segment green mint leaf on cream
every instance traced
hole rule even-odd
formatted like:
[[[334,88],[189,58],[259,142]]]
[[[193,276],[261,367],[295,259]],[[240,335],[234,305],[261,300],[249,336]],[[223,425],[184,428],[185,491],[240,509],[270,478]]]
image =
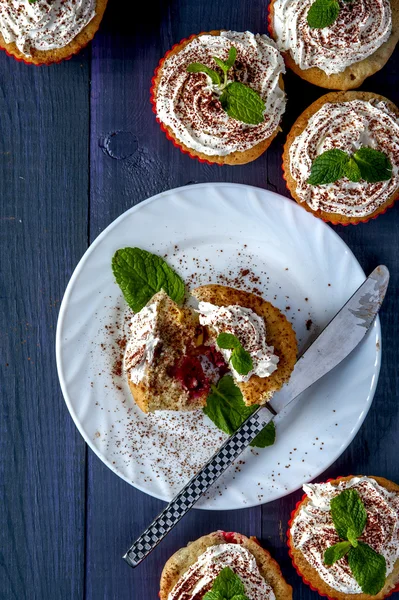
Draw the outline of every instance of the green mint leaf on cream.
[[[220,98],[221,106],[229,116],[237,120],[245,123],[254,125],[262,123],[264,119],[265,104],[257,92],[251,88],[239,82],[231,82],[224,90]]]
[[[253,362],[251,357],[249,353],[241,346],[232,350],[231,361],[232,366],[237,373],[241,375],[246,376],[253,368]]]
[[[349,541],[344,541],[336,544],[328,548],[327,549],[324,554],[324,564],[327,566],[332,566],[336,562],[345,556],[349,551],[352,546]]]
[[[350,542],[338,542],[338,544],[334,544],[334,546],[330,546],[324,553],[324,563],[328,568],[346,555],[352,547]]]
[[[368,147],[361,147],[353,156],[353,158],[356,162],[361,174],[361,178],[370,183],[374,183],[382,181],[389,180],[392,176],[392,165],[385,153]]]
[[[335,528],[339,536],[345,540],[328,548],[324,554],[324,562],[328,567],[347,555],[349,566],[355,579],[365,594],[375,595],[379,593],[385,585],[386,575],[386,562],[384,557],[368,545],[358,539],[363,533],[367,520],[367,513],[359,493],[354,489],[346,489],[332,499],[330,503],[331,514]]]
[[[248,598],[245,594],[245,588],[239,576],[229,567],[225,567],[214,580],[211,590],[206,593],[203,600],[248,600]]]
[[[192,63],[187,67],[187,71],[191,73],[199,73],[199,72],[207,74],[211,79],[213,84],[216,85],[220,85],[221,81],[218,73],[212,69],[200,63]]]
[[[345,168],[349,158],[346,152],[338,149],[333,149],[322,153],[314,159],[311,169],[311,173],[307,183],[311,185],[319,185],[333,183],[345,176]]]
[[[225,332],[223,332],[218,335],[216,342],[219,348],[224,349],[234,349],[240,347],[241,345],[238,339],[235,335]]]
[[[368,147],[362,147],[351,156],[342,150],[334,149],[326,151],[316,157],[312,164],[310,176],[306,182],[310,185],[322,185],[334,182],[345,177],[354,183],[363,180],[369,183],[373,183],[388,180],[392,177],[392,165],[389,159],[385,153]]]
[[[363,593],[371,595],[376,595],[383,589],[386,579],[386,561],[383,555],[376,552],[367,544],[359,541],[357,547],[352,547],[348,554],[348,562],[353,575],[355,579],[361,588]]]
[[[139,248],[127,247],[116,251],[112,259],[112,267],[113,273],[127,303],[134,312],[139,312],[156,293],[163,289],[172,300],[178,303],[183,301],[185,290],[184,282],[162,258]]]
[[[217,346],[222,349],[231,349],[232,351],[230,359],[232,365],[236,372],[242,375],[246,375],[253,369],[253,362],[250,355],[242,346],[238,338],[230,333],[223,332],[217,336],[216,342]]]
[[[361,536],[365,527],[367,520],[367,512],[357,490],[353,489],[346,489],[338,495],[332,498],[330,505],[331,514],[335,528],[339,536],[344,540],[355,539]]]
[[[240,390],[235,384],[233,379],[230,375],[226,375],[219,380],[218,385],[213,385],[207,399],[207,403],[203,410],[204,412],[218,428],[227,434],[232,435],[242,424],[258,407],[258,405],[246,406],[243,400],[242,394]],[[264,448],[274,444],[276,435],[274,423],[270,422],[256,437],[250,445],[254,447]]]
[[[361,173],[359,168],[354,158],[349,158],[349,159],[344,168],[344,173],[345,175],[350,181],[355,182],[359,182],[361,179]]]
[[[308,11],[307,20],[309,27],[314,28],[323,28],[331,26],[336,20],[340,11],[340,6],[338,0],[315,0]]]
[[[237,50],[233,45],[229,51],[228,59],[225,61],[217,57],[212,58],[222,71],[224,78],[222,83],[218,73],[208,67],[199,63],[192,63],[187,68],[187,72],[203,72],[208,74],[214,84],[218,87],[219,97],[223,110],[232,118],[247,124],[256,125],[262,123],[264,120],[265,105],[258,92],[257,92],[247,85],[237,81],[228,83],[228,72],[233,66],[237,56]]]

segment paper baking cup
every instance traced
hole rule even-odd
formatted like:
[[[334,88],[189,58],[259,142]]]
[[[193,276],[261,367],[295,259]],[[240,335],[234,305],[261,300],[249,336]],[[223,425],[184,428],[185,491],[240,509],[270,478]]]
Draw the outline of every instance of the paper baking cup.
[[[0,47],[0,49],[4,52],[10,57],[18,62],[23,63],[29,66],[34,66],[39,67],[46,66],[50,66],[54,64],[58,64],[70,60],[74,56],[80,53],[92,40],[88,40],[84,46],[82,46],[74,52],[73,52],[68,56],[59,60],[55,60],[50,62],[45,62],[37,64],[27,61],[22,58],[17,57],[13,54],[9,52],[6,48]]]
[[[316,217],[322,220],[327,223],[330,223],[334,225],[348,226],[351,225],[357,225],[360,223],[366,223],[371,220],[374,220],[380,216],[386,213],[388,209],[392,207],[399,198],[399,190],[393,199],[390,204],[373,216],[360,217],[355,220],[345,223],[341,222],[337,217],[336,221],[333,217],[331,218],[326,218],[319,216],[316,212],[309,208],[307,206],[305,202],[298,202],[293,198],[294,202],[295,201],[306,210],[312,214]],[[289,188],[286,175],[284,164],[284,155],[286,151],[284,146],[283,160],[282,163],[282,170],[283,178],[286,184],[286,187],[291,196],[292,196],[291,190]]]
[[[325,597],[329,600],[336,600],[336,598],[333,598],[322,592],[312,585],[312,583],[307,580],[301,572],[297,564],[295,563],[291,544],[290,533],[291,527],[297,511],[302,502],[308,497],[305,493],[299,502],[298,501],[294,509],[291,514],[291,517],[288,523],[287,538],[288,551],[294,568],[305,584],[309,586],[312,590],[316,592],[321,596]],[[395,588],[390,591],[384,598],[387,598],[396,592],[399,592],[399,582]],[[340,476],[338,477],[329,479],[325,482],[318,482],[321,483],[327,483],[338,480],[343,478],[345,476]],[[353,596],[354,600],[356,597],[356,593]],[[349,477],[353,477],[352,475]]]
[[[159,62],[156,68],[151,82],[150,97],[153,112],[156,116],[156,119],[161,129],[172,143],[177,148],[184,154],[189,156],[193,159],[205,164],[212,165],[218,164],[219,166],[223,166],[219,163],[213,162],[198,157],[185,148],[184,148],[177,142],[175,138],[170,135],[168,130],[157,115],[155,95],[156,78],[165,61],[174,49],[178,47],[183,43],[197,37],[202,34],[194,34],[186,38],[182,39],[179,43],[175,44],[164,56]]]

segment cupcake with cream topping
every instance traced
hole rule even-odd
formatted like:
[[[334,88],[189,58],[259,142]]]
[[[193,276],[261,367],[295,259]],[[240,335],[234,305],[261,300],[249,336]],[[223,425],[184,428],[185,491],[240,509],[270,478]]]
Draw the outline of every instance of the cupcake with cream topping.
[[[394,104],[382,96],[372,93],[352,92],[332,92],[320,98],[300,115],[288,135],[284,149],[283,168],[288,188],[295,200],[314,215],[335,224],[354,224],[367,221],[386,211],[398,197],[399,189],[399,110]]]
[[[290,553],[294,566],[305,582],[322,595],[337,600],[381,600],[399,589],[399,485],[381,477],[348,476],[320,484],[309,484],[304,486],[305,495],[292,514],[288,534]]]
[[[231,590],[235,592],[235,597],[245,600],[292,600],[292,588],[285,581],[277,562],[262,548],[254,537],[248,538],[240,534],[217,531],[200,538],[174,554],[166,563],[162,573],[160,585],[160,600],[182,600],[190,598],[197,600],[231,597]]]
[[[151,94],[151,98],[157,119],[169,139],[184,152],[202,161],[220,164],[243,164],[254,160],[266,150],[280,129],[280,121],[285,109],[286,102],[282,78],[285,69],[282,57],[274,42],[265,35],[227,31],[211,31],[185,40],[173,47],[162,60],[155,73]]]
[[[399,0],[271,0],[269,7],[269,26],[270,32],[284,56],[286,63],[297,75],[314,84],[329,89],[347,90],[359,87],[365,79],[382,68],[390,57],[399,38]]]
[[[1,0],[0,5],[0,47],[15,58],[24,62],[39,65],[55,63],[68,58],[77,53],[92,40],[99,27],[107,4],[107,0],[41,0]]]

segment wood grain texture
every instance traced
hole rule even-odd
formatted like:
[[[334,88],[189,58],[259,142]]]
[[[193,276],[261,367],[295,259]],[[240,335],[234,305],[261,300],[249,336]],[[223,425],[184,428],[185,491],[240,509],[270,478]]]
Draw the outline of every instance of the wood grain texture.
[[[60,300],[75,264],[87,246],[89,77],[88,55],[54,67],[40,69],[21,64],[1,53],[0,58],[0,160],[1,168],[0,187],[1,209],[0,223],[1,267],[0,292],[0,490],[0,597],[5,600],[42,599],[58,598],[68,600],[82,597],[84,580],[85,446],[68,413],[57,381],[54,349],[55,331]]]
[[[285,135],[280,133],[266,154],[242,168],[203,165],[178,152],[159,129],[149,103],[150,79],[159,60],[174,43],[193,33],[218,28],[266,32],[266,2],[262,0],[159,0],[142,4],[140,12],[131,19],[122,0],[112,0],[92,48],[70,62],[41,69],[22,65],[5,56],[0,56],[0,233],[1,256],[0,301],[0,484],[2,508],[0,512],[0,597],[5,600],[39,599],[108,600],[157,599],[159,575],[168,556],[191,539],[220,528],[258,536],[279,562],[288,581],[294,586],[294,598],[309,600],[318,596],[303,584],[291,567],[285,543],[286,523],[300,493],[255,509],[227,512],[192,511],[145,562],[133,572],[120,557],[143,530],[165,504],[139,492],[115,476],[85,447],[67,412],[58,387],[54,355],[54,335],[59,302],[72,271],[90,241],[127,208],[160,191],[190,183],[212,181],[247,183],[288,195],[281,174],[281,156]],[[335,229],[350,246],[366,271],[383,261],[392,271],[391,287],[381,314],[383,333],[383,362],[377,394],[365,424],[345,454],[318,479],[358,472],[380,475],[399,481],[399,466],[396,447],[399,424],[398,325],[399,269],[399,204],[385,215],[363,226]],[[288,73],[285,80],[289,101],[283,124],[285,133],[303,109],[325,92]],[[363,90],[379,92],[399,104],[399,64],[397,51],[383,70],[365,82]]]

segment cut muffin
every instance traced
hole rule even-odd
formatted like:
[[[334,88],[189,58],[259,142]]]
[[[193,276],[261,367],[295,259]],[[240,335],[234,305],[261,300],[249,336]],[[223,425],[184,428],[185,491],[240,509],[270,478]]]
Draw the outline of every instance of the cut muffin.
[[[196,585],[196,593],[206,593],[211,587],[214,580],[223,568],[230,567],[240,578],[245,587],[245,592],[249,600],[270,600],[273,596],[278,600],[292,600],[292,589],[284,579],[279,566],[266,550],[262,548],[255,537],[248,538],[242,534],[217,531],[200,538],[175,553],[166,563],[161,576],[159,600],[181,600],[188,597]],[[199,589],[200,581],[204,574],[211,575],[210,582],[208,577],[204,577],[205,585]],[[211,573],[208,572],[211,565]]]
[[[284,315],[274,306],[257,295],[244,291],[221,285],[206,285],[193,290],[192,294],[199,302],[200,323],[205,324],[209,338],[217,348],[216,339],[220,332],[234,333],[245,349],[249,348],[254,364],[255,370],[250,372],[245,380],[232,370],[233,378],[242,393],[245,405],[264,404],[288,381],[296,363],[297,351],[297,343],[295,334],[291,325]],[[260,360],[266,355],[266,363],[262,362],[260,372],[262,377],[255,373],[258,362],[257,354]],[[202,316],[210,307],[216,318],[206,319]],[[242,325],[243,321],[252,320],[248,331],[244,333]],[[214,311],[214,307],[228,307],[228,314],[223,311]],[[257,352],[259,345],[263,345],[261,352]],[[262,331],[257,331],[253,334],[254,328]],[[255,339],[255,347],[251,340]]]
[[[216,30],[191,37],[175,45],[160,62],[153,79],[151,91],[151,99],[157,120],[169,139],[183,152],[201,161],[223,165],[245,164],[259,157],[268,147],[280,129],[280,121],[286,105],[282,76],[285,71],[284,62],[274,42],[265,35]],[[253,95],[259,94],[265,106],[261,120],[254,123],[250,121],[243,122],[228,114],[222,107],[222,88],[233,82],[243,84],[251,90]],[[229,51],[235,48],[236,56],[228,70],[225,82],[223,73],[215,59],[221,61],[229,61]],[[195,72],[188,72],[189,65],[197,65]],[[197,68],[204,64],[206,72]],[[252,96],[252,107],[257,103]],[[213,70],[214,81],[209,74]]]
[[[399,486],[393,482],[381,477],[348,476],[339,478],[326,483],[303,486],[306,494],[298,504],[292,514],[287,534],[290,553],[294,566],[304,582],[321,595],[338,600],[382,600],[394,591],[399,591]],[[357,491],[367,512],[367,520],[360,538],[361,542],[368,544],[376,552],[383,555],[386,560],[386,578],[381,591],[373,595],[363,592],[359,583],[355,578],[345,555],[330,566],[324,565],[324,552],[340,540],[332,519],[330,505],[331,499],[343,491],[353,489]]]
[[[179,306],[169,298],[165,292],[161,291],[155,295],[147,305],[133,317],[130,326],[130,339],[127,345],[124,358],[124,369],[133,398],[143,412],[152,412],[158,410],[193,410],[205,405],[209,387],[209,383],[197,354],[197,346],[201,330],[197,315],[193,310]]]
[[[41,65],[59,62],[76,54],[92,40],[99,27],[107,4],[107,0],[84,0],[78,4],[70,0],[54,0],[50,3],[46,0],[3,0],[0,4],[0,47],[16,59],[30,64]]]
[[[366,92],[351,91],[349,92],[332,92],[321,97],[306,109],[297,119],[287,137],[283,155],[283,169],[288,189],[295,200],[314,215],[332,223],[345,225],[365,222],[383,213],[392,205],[399,195],[399,110],[392,102],[380,95]],[[360,148],[369,147],[384,153],[391,163],[392,171],[390,179],[382,181],[368,182],[361,178],[358,182],[350,181],[345,175],[335,182],[311,186],[308,182],[315,159],[325,152],[333,149],[346,152],[348,156],[356,155]]]
[[[303,79],[318,86],[330,89],[345,90],[358,88],[366,78],[380,70],[386,63],[392,54],[399,39],[399,0],[367,0],[355,3],[339,0],[339,13],[335,21],[326,27],[310,27],[307,21],[309,10],[316,0],[295,0],[288,3],[287,0],[271,0],[269,7],[269,31],[283,55],[287,66]]]

